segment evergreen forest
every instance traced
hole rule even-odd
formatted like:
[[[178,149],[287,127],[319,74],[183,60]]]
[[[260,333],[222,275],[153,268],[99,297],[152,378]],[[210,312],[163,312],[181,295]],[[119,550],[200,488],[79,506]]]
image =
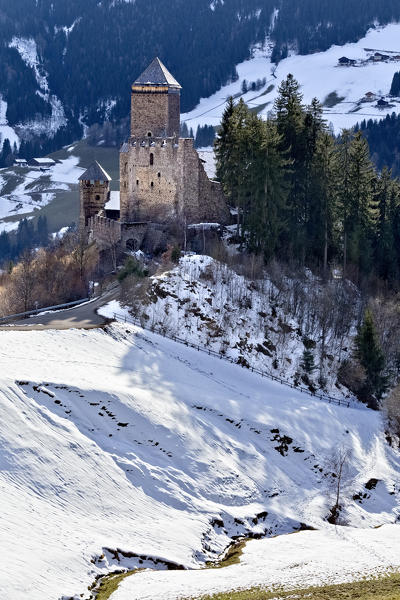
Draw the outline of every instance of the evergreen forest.
[[[215,144],[217,160],[217,174],[230,201],[237,211],[237,242],[246,245],[250,251],[262,254],[267,262],[274,258],[308,266],[326,274],[330,267],[359,283],[374,278],[397,289],[400,282],[400,183],[387,167],[379,171],[371,160],[368,142],[361,132],[344,131],[338,139],[330,134],[322,116],[322,107],[316,99],[308,106],[304,105],[298,82],[290,75],[281,84],[272,117],[265,122],[248,109],[242,100],[235,104],[233,99],[229,99]]]

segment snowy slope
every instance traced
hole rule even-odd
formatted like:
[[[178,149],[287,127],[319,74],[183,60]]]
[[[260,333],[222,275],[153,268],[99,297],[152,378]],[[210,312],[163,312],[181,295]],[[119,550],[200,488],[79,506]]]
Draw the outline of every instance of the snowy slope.
[[[3,98],[1,93],[0,96],[0,147],[2,148],[5,139],[9,139],[12,148],[15,142],[19,147],[19,138],[17,134],[13,128],[9,126],[6,116],[7,110],[7,103]]]
[[[310,378],[317,389],[320,374],[325,380],[324,392],[339,398],[350,397],[349,391],[337,384],[337,374],[340,362],[349,357],[352,350],[352,336],[355,332],[358,297],[350,283],[333,281],[329,287],[320,288],[317,280],[308,272],[309,277],[301,280],[286,279],[279,290],[269,276],[252,281],[238,274],[231,268],[207,256],[195,255],[182,258],[179,265],[170,271],[154,276],[145,295],[133,293],[126,300],[143,326],[177,336],[184,340],[222,354],[239,363],[259,369],[293,383],[301,384],[301,365],[305,344],[312,348],[316,367],[323,357],[321,370],[316,370]],[[321,320],[328,310],[330,316],[323,351],[321,338]],[[325,308],[326,302],[315,309],[316,299],[322,290],[330,292],[330,306]],[[339,321],[343,320],[341,312],[345,306],[347,323],[342,324],[347,328],[342,337],[337,336]],[[112,306],[99,309],[104,316],[112,316],[120,310]],[[293,316],[296,309],[298,316]]]
[[[23,38],[13,37],[8,46],[16,49],[27,66],[32,69],[39,88],[37,92],[51,107],[51,117],[38,121],[31,121],[23,124],[23,129],[36,135],[45,134],[52,138],[59,128],[67,124],[63,106],[59,98],[50,92],[48,81],[48,75],[41,64],[39,59],[36,41],[32,38]]]
[[[315,96],[322,102],[334,91],[343,100],[332,108],[325,107],[324,114],[327,121],[331,123],[337,133],[343,128],[353,126],[364,119],[373,118],[380,119],[393,112],[400,113],[400,99],[391,100],[392,107],[381,110],[376,107],[376,102],[360,102],[368,91],[376,94],[378,98],[388,95],[394,73],[400,70],[400,60],[379,63],[365,62],[375,51],[384,52],[391,52],[393,57],[400,54],[400,24],[393,24],[370,30],[367,35],[356,43],[350,43],[343,46],[334,46],[324,52],[304,56],[293,55],[280,62],[277,68],[270,62],[270,47],[267,43],[264,49],[256,48],[253,58],[237,66],[239,77],[238,81],[224,87],[207,99],[202,99],[199,104],[193,111],[181,117],[195,132],[198,125],[210,124],[216,126],[220,121],[227,97],[240,95],[243,80],[250,82],[267,77],[266,86],[258,92],[249,92],[243,96],[248,105],[266,116],[272,109],[280,82],[285,79],[288,73],[292,73],[301,85],[305,103],[310,103]],[[338,67],[338,60],[343,56],[360,61],[355,67]]]
[[[363,408],[337,408],[274,384],[233,365],[227,364],[132,326],[120,324],[103,331],[0,332],[0,521],[1,537],[0,588],[6,600],[51,600],[84,593],[96,576],[122,565],[138,567],[139,559],[132,557],[121,562],[108,549],[161,558],[189,567],[200,566],[206,558],[213,558],[227,546],[231,535],[291,532],[303,523],[324,529],[332,499],[329,492],[330,469],[326,458],[341,444],[352,450],[351,475],[346,487],[343,518],[358,528],[396,522],[400,508],[399,455],[386,445],[380,415]],[[365,484],[373,477],[379,480],[375,490],[367,491]],[[366,494],[360,503],[351,500],[353,493]]]
[[[27,215],[31,218],[33,213],[56,199],[56,191],[67,191],[71,189],[69,185],[75,185],[84,169],[78,167],[79,157],[72,155],[65,159],[58,161],[54,166],[43,172],[29,167],[13,167],[0,169],[0,231],[12,231],[18,228],[19,220],[13,218],[18,215]]]

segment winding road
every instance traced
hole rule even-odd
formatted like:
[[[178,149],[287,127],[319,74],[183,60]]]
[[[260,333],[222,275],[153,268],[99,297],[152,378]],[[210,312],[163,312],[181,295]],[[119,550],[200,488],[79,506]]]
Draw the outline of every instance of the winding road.
[[[17,331],[47,330],[88,329],[99,328],[108,322],[107,318],[96,313],[97,309],[119,296],[119,289],[113,288],[97,298],[78,306],[63,310],[55,311],[23,319],[6,324],[0,326],[0,331],[8,331],[12,330]]]

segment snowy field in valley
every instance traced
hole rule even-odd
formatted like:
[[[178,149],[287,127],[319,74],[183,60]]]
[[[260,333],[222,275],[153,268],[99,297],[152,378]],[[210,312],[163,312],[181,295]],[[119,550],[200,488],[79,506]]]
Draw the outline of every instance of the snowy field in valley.
[[[122,581],[117,591],[111,595],[111,600],[174,600],[239,589],[247,589],[258,586],[268,588],[283,586],[289,588],[319,586],[353,581],[365,577],[376,577],[400,566],[400,538],[398,525],[386,525],[381,528],[372,530],[334,527],[322,531],[304,531],[292,534],[248,542],[243,552],[240,563],[220,569],[188,571],[145,572],[136,574]]]
[[[196,132],[197,126],[207,124],[216,126],[220,122],[227,97],[240,95],[243,80],[250,82],[267,77],[266,86],[257,92],[248,92],[243,97],[250,107],[259,110],[264,117],[272,110],[280,82],[291,72],[299,82],[305,103],[309,103],[316,96],[323,104],[330,94],[336,93],[341,102],[332,107],[325,106],[324,115],[328,123],[332,123],[336,133],[346,127],[351,127],[364,119],[380,119],[393,112],[400,113],[400,99],[390,99],[392,106],[381,110],[376,107],[377,100],[389,93],[394,72],[400,71],[400,60],[394,60],[394,56],[400,55],[400,24],[393,24],[370,30],[367,35],[356,43],[350,43],[343,46],[333,46],[327,51],[304,56],[293,55],[280,62],[276,69],[270,60],[270,49],[255,50],[253,58],[237,66],[239,80],[224,87],[207,99],[202,99],[196,108],[189,113],[182,115],[182,120]],[[374,62],[366,60],[376,52],[390,52],[393,59],[387,62]],[[359,61],[355,67],[339,67],[338,60],[343,56]],[[377,96],[373,102],[360,102],[369,91]]]
[[[11,231],[17,229],[19,220],[8,219],[17,215],[28,215],[48,204],[56,198],[56,191],[70,191],[70,185],[76,185],[83,170],[79,166],[79,157],[72,155],[67,158],[58,162],[47,170],[43,171],[29,167],[0,169],[0,231]]]
[[[266,574],[295,583],[309,583],[314,563],[322,578],[334,577],[335,567],[328,564],[327,552],[333,552],[343,578],[351,576],[346,562],[352,553],[352,576],[399,565],[398,529],[400,456],[386,444],[381,416],[361,406],[350,408],[333,406],[268,381],[237,366],[219,360],[130,325],[116,324],[105,330],[82,331],[0,332],[0,506],[1,554],[0,577],[2,596],[8,600],[51,600],[83,594],[84,599],[96,575],[122,567],[152,566],[156,557],[191,568],[198,568],[208,559],[215,559],[228,545],[233,535],[273,535],[294,532],[302,523],[323,530],[247,544],[242,565],[220,573],[190,572],[168,573],[164,596],[155,592],[155,580],[163,573],[145,573],[123,585],[115,598],[177,598],[182,591],[211,589],[264,580],[262,572],[268,559]],[[332,452],[340,446],[350,449],[349,474],[344,486],[342,519],[360,530],[328,526],[325,519],[333,502],[330,490]],[[276,559],[282,556],[282,575],[278,572]],[[376,530],[368,529],[385,523],[389,526]],[[366,484],[376,478],[375,490]],[[360,494],[360,501],[352,501],[353,494]],[[148,559],[124,555],[134,553]]]

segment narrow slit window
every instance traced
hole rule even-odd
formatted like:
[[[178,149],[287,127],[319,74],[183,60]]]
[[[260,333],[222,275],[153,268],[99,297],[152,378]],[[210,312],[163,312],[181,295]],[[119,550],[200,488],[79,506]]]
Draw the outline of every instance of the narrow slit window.
[[[151,166],[154,165],[154,154],[152,153],[150,153],[150,164]]]

